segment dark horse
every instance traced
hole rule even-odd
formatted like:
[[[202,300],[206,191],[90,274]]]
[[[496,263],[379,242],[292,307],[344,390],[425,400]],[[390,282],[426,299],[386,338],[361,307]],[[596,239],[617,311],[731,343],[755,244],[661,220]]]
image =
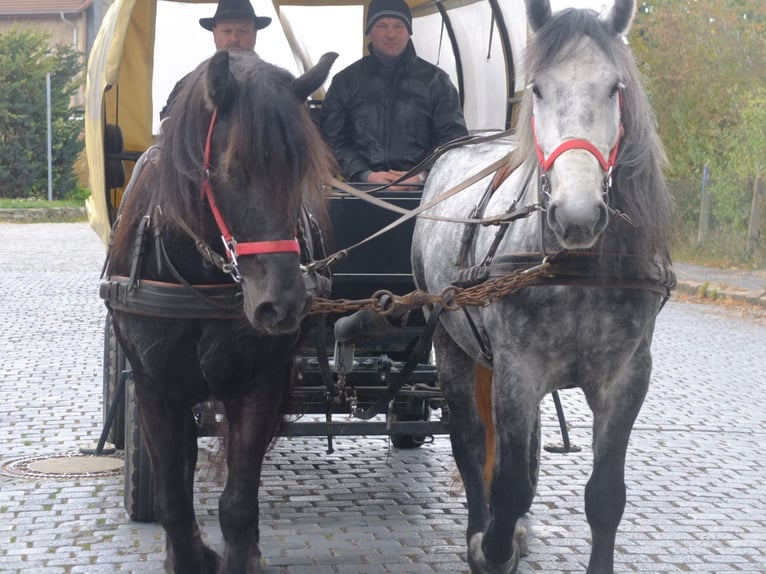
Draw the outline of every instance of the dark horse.
[[[155,483],[155,512],[166,533],[168,571],[178,573],[260,573],[258,497],[262,461],[281,420],[293,373],[293,358],[302,323],[312,302],[300,266],[301,248],[314,225],[299,225],[303,219],[327,220],[321,189],[333,163],[305,104],[306,97],[324,82],[336,54],[325,55],[316,67],[297,78],[251,54],[217,53],[193,72],[165,124],[159,152],[152,155],[122,205],[108,263],[108,278],[102,292],[112,313],[116,335],[132,366],[141,428],[151,460]],[[197,456],[197,432],[192,407],[212,396],[223,402],[228,425],[226,486],[219,500],[220,524],[226,544],[222,559],[202,542],[193,507],[193,480]]]
[[[527,0],[527,16],[534,34],[526,53],[528,81],[516,138],[462,147],[443,156],[432,169],[422,200],[428,203],[475,170],[511,152],[512,174],[494,187],[486,180],[438,204],[427,213],[448,217],[519,215],[531,210],[533,215],[499,227],[467,227],[426,218],[417,220],[413,244],[413,270],[419,287],[435,294],[460,280],[463,287],[481,279],[498,280],[540,263],[533,281],[489,304],[441,314],[434,341],[440,383],[449,405],[452,450],[465,487],[468,509],[467,539],[469,564],[473,573],[509,574],[517,571],[520,551],[514,535],[518,520],[529,511],[535,492],[539,454],[539,405],[546,393],[575,385],[583,391],[593,414],[593,469],[585,491],[585,512],[593,534],[588,574],[612,574],[616,532],[626,504],[624,466],[630,433],[649,386],[652,361],[650,349],[655,319],[674,282],[668,250],[670,201],[661,171],[665,160],[650,108],[624,37],[635,13],[635,0],[619,0],[601,18],[595,11],[569,9],[553,15],[548,0]],[[486,491],[481,477],[485,456],[485,427],[478,413],[474,379],[478,364],[493,370],[492,415],[495,429],[492,483]]]

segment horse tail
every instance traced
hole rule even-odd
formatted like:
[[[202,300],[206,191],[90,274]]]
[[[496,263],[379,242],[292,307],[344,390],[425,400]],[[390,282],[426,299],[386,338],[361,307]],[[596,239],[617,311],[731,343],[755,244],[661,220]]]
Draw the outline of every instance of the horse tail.
[[[484,424],[485,432],[485,458],[483,470],[483,478],[486,492],[488,493],[491,485],[495,459],[495,430],[492,411],[492,385],[493,373],[491,369],[480,364],[477,364],[476,371],[476,380],[475,395],[478,412],[481,419]]]

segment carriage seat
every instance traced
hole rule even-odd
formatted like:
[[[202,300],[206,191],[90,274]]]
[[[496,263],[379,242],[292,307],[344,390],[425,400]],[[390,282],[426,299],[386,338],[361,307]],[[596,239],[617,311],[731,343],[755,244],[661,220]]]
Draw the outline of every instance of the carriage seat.
[[[125,165],[126,161],[135,163],[143,152],[125,151],[122,131],[119,125],[106,123],[104,127],[103,141],[104,145],[104,171],[107,206],[110,216],[110,222],[113,222],[122,197],[118,190],[125,188],[127,171]]]

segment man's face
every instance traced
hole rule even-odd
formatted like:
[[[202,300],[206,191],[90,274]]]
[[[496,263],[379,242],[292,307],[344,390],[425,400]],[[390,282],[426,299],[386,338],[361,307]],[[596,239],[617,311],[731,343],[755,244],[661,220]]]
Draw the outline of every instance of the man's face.
[[[215,45],[217,50],[238,51],[253,51],[255,44],[257,31],[255,27],[255,23],[251,20],[222,20],[217,22],[212,31]]]
[[[373,25],[368,35],[373,48],[378,53],[382,55],[394,58],[399,56],[405,49],[410,38],[406,25],[401,19],[388,17],[384,17],[376,21]]]

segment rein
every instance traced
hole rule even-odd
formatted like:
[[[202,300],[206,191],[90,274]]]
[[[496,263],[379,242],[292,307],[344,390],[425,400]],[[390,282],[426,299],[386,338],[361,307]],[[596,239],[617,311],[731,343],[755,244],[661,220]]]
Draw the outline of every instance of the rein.
[[[245,242],[239,243],[233,236],[225,222],[215,200],[210,179],[212,135],[217,118],[217,109],[213,109],[205,144],[203,163],[205,175],[200,184],[200,191],[201,199],[207,199],[216,222],[220,231],[227,257],[230,263],[230,273],[235,282],[240,283],[241,277],[238,268],[238,256],[242,256],[288,252],[300,254],[300,245],[296,238],[285,240],[272,240]]]
[[[443,193],[427,203],[421,205],[417,208],[412,210],[405,210],[404,214],[380,230],[351,246],[338,251],[323,259],[315,262],[309,267],[313,270],[321,270],[334,263],[344,259],[349,251],[369,242],[396,227],[404,222],[417,216],[421,213],[444,201],[496,171],[508,162],[511,157],[509,153],[474,174],[462,182]],[[503,214],[506,218],[509,214]],[[356,191],[353,195],[358,196]]]

